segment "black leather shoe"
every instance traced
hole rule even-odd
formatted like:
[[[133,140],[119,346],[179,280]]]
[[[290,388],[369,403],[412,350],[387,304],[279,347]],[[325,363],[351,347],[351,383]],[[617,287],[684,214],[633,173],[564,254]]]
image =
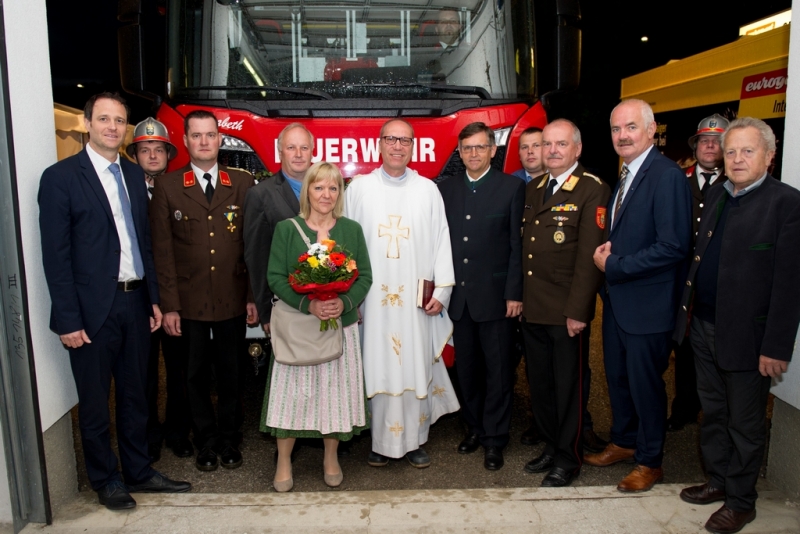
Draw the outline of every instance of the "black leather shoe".
[[[667,419],[666,426],[666,430],[669,432],[675,432],[679,431],[683,429],[688,422],[684,420],[676,417],[671,417]]]
[[[168,446],[172,451],[175,456],[179,458],[186,458],[192,456],[194,453],[194,448],[190,440],[184,437],[185,438],[180,438],[172,442],[168,443]]]
[[[217,454],[210,448],[206,447],[199,451],[196,458],[196,466],[198,470],[205,471],[212,471],[217,469],[218,465],[218,461]]]
[[[471,453],[476,451],[480,446],[479,438],[477,434],[468,434],[461,442],[458,447],[458,452],[462,454],[466,454]]]
[[[105,505],[108,510],[120,510],[131,509],[136,506],[136,501],[132,498],[125,485],[120,481],[113,481],[97,491],[100,504]]]
[[[387,465],[389,461],[389,458],[373,451],[371,451],[368,456],[368,460],[367,461],[368,465],[375,467],[382,467]]]
[[[233,469],[240,467],[243,461],[240,451],[236,448],[229,445],[223,449],[220,456],[222,468]]]
[[[134,493],[138,492],[145,493],[181,493],[189,491],[192,488],[190,482],[172,480],[160,473],[156,472],[156,474],[149,480],[143,483],[129,486],[130,492]]]
[[[583,431],[582,436],[584,450],[593,453],[600,453],[608,446],[608,442],[602,439],[591,429],[587,429]]]
[[[160,460],[161,456],[161,442],[157,443],[148,443],[148,455],[152,464]]]
[[[408,461],[413,467],[421,469],[422,468],[426,468],[430,466],[431,462],[430,458],[424,449],[421,447],[413,451],[408,452],[405,456]]]
[[[546,454],[543,454],[538,457],[532,460],[526,464],[524,468],[526,472],[533,473],[539,473],[548,471],[552,469],[554,465],[554,458]]]
[[[544,487],[565,487],[570,485],[573,480],[577,477],[577,473],[573,474],[559,467],[553,467],[542,481],[541,486]]]
[[[498,470],[503,467],[504,464],[503,451],[501,447],[494,446],[485,447],[484,462],[484,467],[488,470]]]
[[[520,440],[521,444],[529,446],[535,445],[541,442],[541,437],[538,431],[538,428],[534,422],[527,430],[526,429],[523,433]]]

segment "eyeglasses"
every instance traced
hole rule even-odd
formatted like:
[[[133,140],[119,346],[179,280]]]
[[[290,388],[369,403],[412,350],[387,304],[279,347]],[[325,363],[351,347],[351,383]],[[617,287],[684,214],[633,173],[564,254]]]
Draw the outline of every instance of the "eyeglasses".
[[[466,145],[460,147],[460,151],[468,153],[471,152],[476,151],[481,154],[486,153],[491,145],[485,144],[480,145]]]
[[[413,138],[406,137],[384,136],[380,138],[387,144],[392,145],[396,144],[399,141],[401,145],[406,146],[410,146],[413,142]]]

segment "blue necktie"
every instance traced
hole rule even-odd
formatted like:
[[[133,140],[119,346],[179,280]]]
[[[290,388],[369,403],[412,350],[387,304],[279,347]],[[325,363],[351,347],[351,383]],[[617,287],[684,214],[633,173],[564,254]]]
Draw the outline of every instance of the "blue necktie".
[[[119,165],[113,162],[107,169],[114,175],[117,183],[119,196],[126,228],[131,242],[134,267],[137,278],[144,279],[144,269],[133,220],[130,201],[123,183]]]

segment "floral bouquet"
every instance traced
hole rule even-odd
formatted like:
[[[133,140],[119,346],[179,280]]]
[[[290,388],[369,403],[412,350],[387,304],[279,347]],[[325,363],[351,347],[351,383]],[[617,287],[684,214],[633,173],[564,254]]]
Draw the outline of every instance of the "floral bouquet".
[[[290,274],[288,280],[290,285],[295,292],[302,294],[307,294],[310,300],[318,299],[324,301],[334,299],[340,294],[348,291],[358,276],[358,272],[356,262],[351,255],[333,240],[324,240],[319,243],[312,244],[308,251],[299,256],[294,273]],[[338,325],[335,319],[321,320],[320,331],[325,331],[330,328],[337,329]]]

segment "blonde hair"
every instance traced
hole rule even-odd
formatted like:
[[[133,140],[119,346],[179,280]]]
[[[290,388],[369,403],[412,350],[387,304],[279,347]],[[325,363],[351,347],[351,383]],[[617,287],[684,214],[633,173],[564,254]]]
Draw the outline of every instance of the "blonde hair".
[[[320,161],[312,165],[307,171],[301,187],[299,202],[300,204],[300,215],[304,220],[309,217],[311,210],[311,206],[308,197],[309,189],[312,184],[322,181],[334,181],[340,191],[332,212],[334,218],[339,218],[343,215],[344,209],[344,181],[340,170],[334,165],[324,161]]]

